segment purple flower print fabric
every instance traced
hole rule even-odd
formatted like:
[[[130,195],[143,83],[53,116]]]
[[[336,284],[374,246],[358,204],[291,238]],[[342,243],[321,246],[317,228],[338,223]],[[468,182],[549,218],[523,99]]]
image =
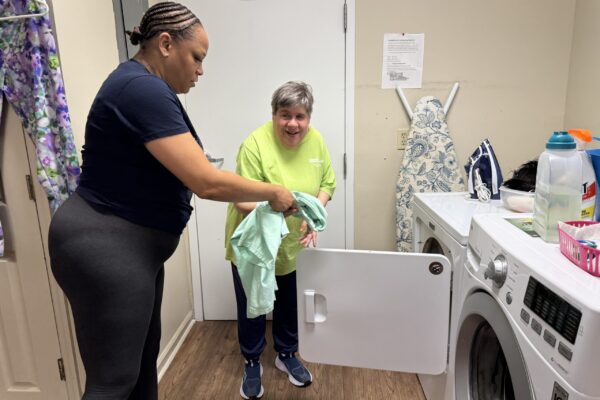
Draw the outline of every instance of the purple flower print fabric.
[[[24,129],[36,146],[38,180],[47,195],[53,213],[77,188],[80,170],[76,147],[74,143],[64,87],[49,15],[44,16],[5,21],[0,21],[0,88],[22,121]],[[0,0],[0,15],[4,16],[28,14],[41,12],[37,1],[31,0]],[[0,115],[3,110],[0,101]]]

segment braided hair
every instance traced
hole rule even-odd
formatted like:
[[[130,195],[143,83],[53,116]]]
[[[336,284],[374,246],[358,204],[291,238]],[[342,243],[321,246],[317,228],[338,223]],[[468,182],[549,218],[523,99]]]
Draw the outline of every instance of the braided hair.
[[[139,45],[144,46],[144,42],[162,32],[167,32],[175,40],[190,38],[195,25],[202,25],[199,19],[185,6],[175,2],[166,1],[155,4],[146,11],[141,20],[139,27],[134,27],[132,31],[125,31],[130,37],[130,42],[134,45]]]

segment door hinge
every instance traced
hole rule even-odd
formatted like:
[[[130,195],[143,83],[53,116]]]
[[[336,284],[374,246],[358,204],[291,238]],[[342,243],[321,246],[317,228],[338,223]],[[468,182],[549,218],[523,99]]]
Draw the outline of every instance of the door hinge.
[[[61,381],[66,381],[66,377],[65,372],[63,360],[64,359],[60,358],[57,360],[58,366],[59,374]]]
[[[347,155],[345,152],[343,155],[343,179],[346,179],[347,173]]]
[[[33,182],[31,175],[26,175],[25,178],[29,196],[30,200],[36,201],[35,200],[35,193],[34,189]]]
[[[348,32],[347,31],[347,5],[348,4],[344,3],[343,14],[343,23],[344,33]]]

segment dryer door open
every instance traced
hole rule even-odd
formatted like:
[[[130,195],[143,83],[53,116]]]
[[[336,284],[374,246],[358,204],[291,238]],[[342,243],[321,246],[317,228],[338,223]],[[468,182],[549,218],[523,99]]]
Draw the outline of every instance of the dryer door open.
[[[450,298],[450,262],[442,255],[348,250],[310,249],[300,253],[297,263],[298,322],[300,355],[307,361],[337,365],[429,374],[440,374],[446,370]]]

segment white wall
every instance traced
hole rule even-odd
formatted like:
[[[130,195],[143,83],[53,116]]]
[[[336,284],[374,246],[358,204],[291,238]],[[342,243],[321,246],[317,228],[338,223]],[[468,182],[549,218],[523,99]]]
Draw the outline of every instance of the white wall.
[[[423,88],[404,90],[413,108],[421,96],[434,95],[444,102],[455,80],[461,85],[447,119],[461,167],[478,144],[487,137],[491,140],[505,176],[522,163],[539,155],[550,132],[563,128],[575,0],[452,0],[356,0],[355,194],[355,248],[385,250],[395,250],[395,184],[403,152],[396,149],[396,132],[398,128],[409,128],[409,121],[394,90],[381,88],[382,41],[384,33],[425,33]]]
[[[102,1],[92,0],[53,0],[52,4],[55,21],[55,32],[60,54],[63,76],[76,144],[80,150],[84,142],[85,123],[89,109],[96,94],[102,83],[119,62],[112,2],[107,0]],[[188,235],[186,230],[182,236],[178,249],[166,264],[165,287],[162,312],[163,326],[159,363],[162,368],[166,365],[191,322],[192,308]]]

